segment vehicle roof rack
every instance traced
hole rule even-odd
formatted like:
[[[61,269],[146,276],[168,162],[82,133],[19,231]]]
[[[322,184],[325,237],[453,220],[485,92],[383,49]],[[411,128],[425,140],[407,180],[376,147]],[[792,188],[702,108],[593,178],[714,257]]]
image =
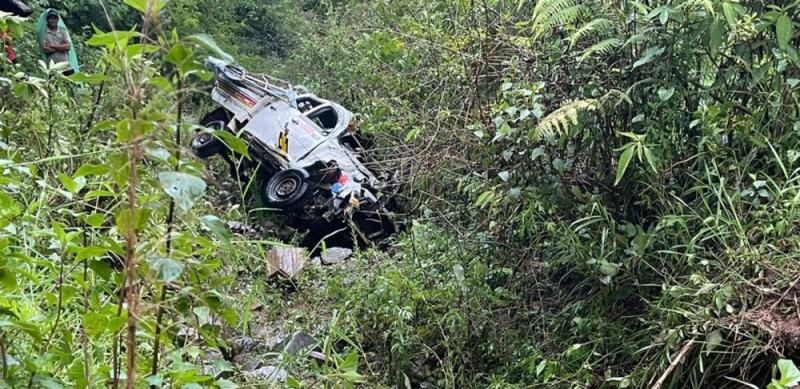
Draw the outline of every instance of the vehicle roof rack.
[[[271,76],[267,74],[250,72],[240,66],[231,64],[223,60],[213,57],[208,57],[205,64],[207,68],[217,77],[222,74],[228,79],[237,83],[251,91],[257,94],[260,99],[272,96],[283,99],[290,103],[293,107],[297,108],[296,94],[292,85],[290,82]]]

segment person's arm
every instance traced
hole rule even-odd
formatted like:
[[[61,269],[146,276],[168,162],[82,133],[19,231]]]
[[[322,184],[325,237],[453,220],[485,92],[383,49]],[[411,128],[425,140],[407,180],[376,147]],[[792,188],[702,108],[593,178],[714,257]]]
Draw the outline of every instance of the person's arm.
[[[63,38],[60,44],[55,46],[54,48],[58,51],[65,52],[69,51],[71,48],[71,42],[66,33],[63,33]]]

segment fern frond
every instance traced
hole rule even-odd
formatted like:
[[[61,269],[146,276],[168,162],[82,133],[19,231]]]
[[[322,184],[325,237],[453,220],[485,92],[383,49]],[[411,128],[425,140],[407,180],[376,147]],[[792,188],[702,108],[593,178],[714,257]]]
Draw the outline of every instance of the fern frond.
[[[618,105],[623,101],[628,103],[630,105],[634,105],[630,97],[626,93],[616,89],[612,89],[607,92],[604,96],[599,99],[600,107],[604,112],[608,106],[609,107]]]
[[[600,19],[595,19],[581,26],[570,38],[570,42],[572,46],[584,38],[590,36],[604,36],[610,33],[614,28],[614,24],[611,20],[604,18],[598,18]]]
[[[578,7],[583,7],[578,0],[539,0],[536,5],[533,12],[532,29],[537,34],[542,34],[548,31],[553,26],[549,24],[553,17],[571,8]],[[567,11],[567,14],[574,14],[575,11]]]
[[[562,26],[568,24],[577,22],[582,14],[588,9],[585,5],[580,4],[569,7],[558,12],[549,17],[545,23],[548,29],[557,26]]]
[[[542,119],[536,127],[531,137],[535,139],[541,139],[543,136],[567,133],[572,125],[577,124],[579,112],[588,111],[595,111],[599,106],[598,100],[588,99],[586,100],[574,100],[562,106]]]
[[[621,46],[623,42],[617,38],[608,38],[584,50],[582,54],[578,58],[578,62],[582,62],[587,58],[595,54],[599,54],[603,55],[607,54],[611,52],[615,49]]]
[[[632,36],[624,43],[623,47],[628,47],[632,45],[635,45],[643,43],[647,41],[647,39],[653,36],[657,36],[656,32],[663,29],[663,27],[649,27]]]

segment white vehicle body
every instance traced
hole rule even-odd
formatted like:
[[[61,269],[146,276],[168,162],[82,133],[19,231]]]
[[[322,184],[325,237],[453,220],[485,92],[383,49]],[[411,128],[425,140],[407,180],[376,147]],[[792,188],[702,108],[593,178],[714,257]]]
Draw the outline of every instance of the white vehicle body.
[[[244,69],[209,56],[205,66],[216,76],[211,98],[229,113],[230,119],[225,124],[228,130],[245,141],[251,158],[272,173],[292,169],[307,170],[311,166],[335,167],[337,176],[331,181],[313,183],[315,192],[310,204],[316,204],[316,214],[324,213],[326,219],[349,207],[371,212],[383,212],[383,206],[378,200],[377,192],[383,188],[383,184],[362,162],[357,151],[346,139],[354,139],[354,114],[337,103],[317,97],[298,87],[303,93],[296,95],[295,90],[290,83],[262,74],[250,73]]]

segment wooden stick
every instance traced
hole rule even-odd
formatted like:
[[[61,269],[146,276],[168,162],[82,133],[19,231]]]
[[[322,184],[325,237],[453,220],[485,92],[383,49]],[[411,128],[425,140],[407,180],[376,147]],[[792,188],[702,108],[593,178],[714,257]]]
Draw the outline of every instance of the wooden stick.
[[[686,343],[680,351],[677,357],[671,363],[666,370],[656,382],[650,389],[660,389],[666,380],[685,356],[693,347],[696,340],[692,339]]]

